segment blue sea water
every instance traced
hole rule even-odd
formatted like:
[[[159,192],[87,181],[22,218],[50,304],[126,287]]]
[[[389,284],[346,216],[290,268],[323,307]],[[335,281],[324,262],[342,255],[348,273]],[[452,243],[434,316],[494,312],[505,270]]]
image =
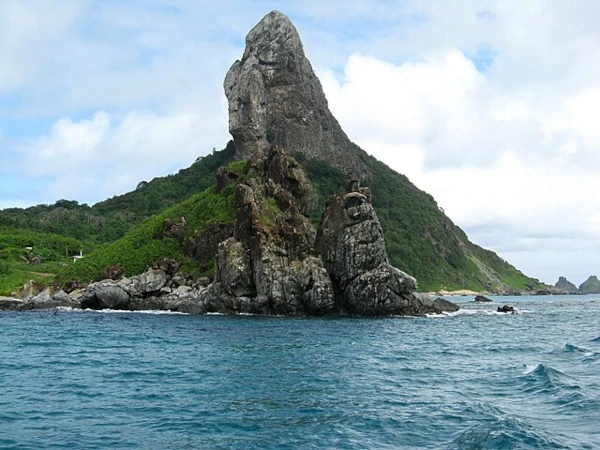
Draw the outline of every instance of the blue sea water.
[[[290,318],[240,317],[59,310],[0,314],[0,448],[5,449],[199,449],[299,449],[600,449],[600,296],[566,297],[503,297],[493,304],[471,304],[472,297],[457,298],[464,308],[457,314],[426,318]],[[495,314],[496,306],[505,303],[515,305],[522,313],[511,315]]]

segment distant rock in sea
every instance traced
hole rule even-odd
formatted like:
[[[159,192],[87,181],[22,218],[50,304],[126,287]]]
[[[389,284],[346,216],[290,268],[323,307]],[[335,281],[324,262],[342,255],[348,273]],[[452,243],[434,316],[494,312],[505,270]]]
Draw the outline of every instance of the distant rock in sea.
[[[570,294],[575,294],[580,293],[580,291],[577,287],[576,285],[569,281],[566,277],[560,276],[558,281],[555,283],[555,287]]]
[[[592,275],[584,282],[579,286],[579,292],[586,294],[591,294],[600,293],[600,279],[599,281],[596,275]]]

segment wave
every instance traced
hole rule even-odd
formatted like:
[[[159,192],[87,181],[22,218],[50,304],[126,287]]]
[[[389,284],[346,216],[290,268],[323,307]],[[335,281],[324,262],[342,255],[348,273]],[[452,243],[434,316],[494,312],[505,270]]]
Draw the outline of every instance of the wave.
[[[590,340],[590,342],[596,342],[600,343],[600,336],[598,337],[597,337],[593,339]]]
[[[552,399],[552,403],[560,405],[570,405],[583,399],[581,388],[576,382],[574,378],[559,370],[542,363],[532,366],[527,366],[522,377],[520,379],[520,386],[524,393],[546,395]]]
[[[575,355],[579,355],[583,356],[583,362],[586,363],[592,362],[600,360],[600,352],[595,352],[589,349],[582,347],[567,343],[562,350],[565,353],[570,353]]]
[[[589,352],[589,350],[568,343],[563,347],[563,351],[569,353],[584,353],[584,354]]]
[[[564,449],[569,447],[562,443],[557,441],[545,431],[536,428],[523,420],[505,413],[498,408],[489,406],[483,406],[473,410],[473,416],[477,418],[475,423],[459,435],[447,446],[447,450],[460,450],[468,448],[486,449],[513,448],[529,448]]]

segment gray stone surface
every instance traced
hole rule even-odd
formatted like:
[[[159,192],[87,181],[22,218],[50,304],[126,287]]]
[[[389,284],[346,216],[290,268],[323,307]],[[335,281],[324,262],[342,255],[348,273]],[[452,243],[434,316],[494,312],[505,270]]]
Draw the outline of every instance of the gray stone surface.
[[[335,285],[343,292],[354,279],[365,272],[371,270],[388,261],[385,246],[383,231],[374,209],[370,202],[370,192],[364,187],[361,192],[346,192],[336,195],[329,201],[317,233],[316,246]]]
[[[226,76],[224,86],[229,105],[229,129],[234,139],[237,159],[246,158],[269,145],[278,145],[292,152],[301,152],[312,158],[326,160],[353,177],[364,179],[369,176],[368,170],[358,156],[359,150],[348,138],[330,111],[321,84],[307,59],[297,30],[286,16],[276,10],[265,16],[246,36],[246,47],[242,59],[233,64]]]
[[[151,269],[141,274],[136,284],[136,289],[140,294],[145,295],[157,292],[163,287],[164,287],[167,281],[167,277],[164,271],[160,269]]]

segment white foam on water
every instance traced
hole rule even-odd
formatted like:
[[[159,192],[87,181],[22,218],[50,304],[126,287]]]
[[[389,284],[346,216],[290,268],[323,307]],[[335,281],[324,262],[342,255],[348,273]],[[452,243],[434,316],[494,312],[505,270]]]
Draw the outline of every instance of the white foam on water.
[[[90,312],[110,314],[139,314],[162,315],[189,315],[188,313],[166,310],[134,310],[136,311],[126,310],[102,309],[102,310],[74,308],[70,307],[59,306],[55,309],[59,311],[70,312]]]
[[[500,312],[493,310],[464,309],[459,310],[454,312],[443,312],[440,314],[426,314],[425,316],[428,318],[443,318],[461,316],[473,316],[477,315],[500,316],[505,316],[515,314],[520,314],[529,313],[532,311],[526,310],[516,310],[512,313],[508,313]]]
[[[536,370],[539,365],[540,364],[526,364],[525,367],[525,371],[522,373],[526,375],[531,373]]]

